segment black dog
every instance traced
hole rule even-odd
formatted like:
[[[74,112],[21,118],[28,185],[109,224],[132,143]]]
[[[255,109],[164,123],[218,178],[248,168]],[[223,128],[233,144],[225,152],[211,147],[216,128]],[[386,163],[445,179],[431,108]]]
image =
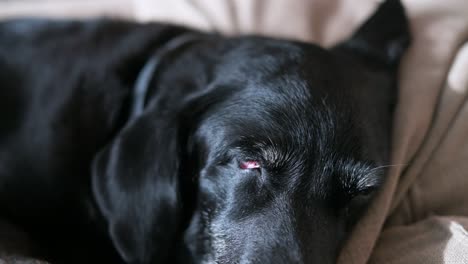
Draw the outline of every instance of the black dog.
[[[375,169],[388,163],[390,123],[396,96],[395,80],[399,60],[408,43],[409,36],[405,14],[399,0],[388,0],[351,38],[328,51],[310,44],[256,37],[229,38],[197,32],[175,26],[100,20],[87,22],[28,20],[0,22],[0,217],[22,227],[40,246],[38,255],[56,263],[283,263],[334,263],[347,235],[383,181],[384,169]]]

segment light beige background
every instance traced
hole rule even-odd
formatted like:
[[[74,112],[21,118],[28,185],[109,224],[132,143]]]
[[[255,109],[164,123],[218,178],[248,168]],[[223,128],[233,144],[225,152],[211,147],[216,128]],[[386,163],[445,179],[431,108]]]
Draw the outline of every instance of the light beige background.
[[[413,43],[403,61],[400,73],[400,94],[394,125],[394,148],[392,164],[396,164],[391,170],[384,190],[360,224],[342,253],[339,262],[343,264],[362,264],[366,263],[385,264],[448,264],[468,263],[468,153],[468,0],[403,0],[410,18],[413,35]],[[329,45],[344,38],[376,8],[378,1],[369,0],[170,0],[38,0],[20,1],[0,1],[0,17],[25,16],[86,17],[99,15],[128,18],[140,21],[165,21],[193,26],[205,30],[216,30],[227,34],[254,33],[316,42],[324,45]]]

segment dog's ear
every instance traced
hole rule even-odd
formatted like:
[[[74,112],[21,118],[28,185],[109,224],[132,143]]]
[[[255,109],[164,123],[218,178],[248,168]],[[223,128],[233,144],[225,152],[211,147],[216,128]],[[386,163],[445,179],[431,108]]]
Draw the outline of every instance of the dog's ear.
[[[349,39],[337,45],[333,50],[336,54],[346,58],[341,64],[347,89],[353,97],[356,119],[361,130],[363,146],[367,157],[375,161],[380,165],[388,164],[389,160],[391,122],[398,93],[397,84],[399,63],[410,42],[410,36],[408,20],[400,0],[387,0],[382,2],[373,15],[362,24]]]
[[[362,24],[348,40],[338,45],[339,48],[351,49],[355,54],[359,54],[366,60],[374,65],[381,65],[385,67],[389,67],[394,69],[397,67],[401,57],[407,48],[410,42],[410,35],[408,21],[404,8],[400,0],[386,0],[381,4],[373,15]]]
[[[174,248],[176,238],[180,235],[182,210],[180,187],[182,152],[181,147],[185,138],[181,133],[178,117],[173,113],[168,113],[159,109],[146,111],[141,115],[130,121],[120,132],[113,142],[97,155],[93,163],[93,192],[98,207],[107,224],[108,230],[115,247],[122,257],[128,263],[148,263],[152,261],[163,264]]]

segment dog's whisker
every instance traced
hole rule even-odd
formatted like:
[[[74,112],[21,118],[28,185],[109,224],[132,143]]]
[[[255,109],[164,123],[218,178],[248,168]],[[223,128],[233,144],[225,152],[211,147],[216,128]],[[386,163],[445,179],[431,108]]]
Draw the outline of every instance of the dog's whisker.
[[[403,164],[393,164],[383,165],[372,168],[369,172],[371,173],[377,170],[393,167],[399,167],[406,166],[409,164],[405,163],[401,163]]]

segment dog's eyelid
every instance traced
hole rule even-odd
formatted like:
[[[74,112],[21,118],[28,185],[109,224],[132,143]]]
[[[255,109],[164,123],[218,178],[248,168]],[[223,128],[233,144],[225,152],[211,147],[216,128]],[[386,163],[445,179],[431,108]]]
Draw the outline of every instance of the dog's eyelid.
[[[239,167],[244,170],[261,169],[261,167],[262,167],[260,162],[256,160],[244,160],[239,162]]]
[[[376,191],[378,188],[378,186],[368,185],[370,186],[365,186],[359,189],[356,193],[356,195],[368,196],[369,195]]]

